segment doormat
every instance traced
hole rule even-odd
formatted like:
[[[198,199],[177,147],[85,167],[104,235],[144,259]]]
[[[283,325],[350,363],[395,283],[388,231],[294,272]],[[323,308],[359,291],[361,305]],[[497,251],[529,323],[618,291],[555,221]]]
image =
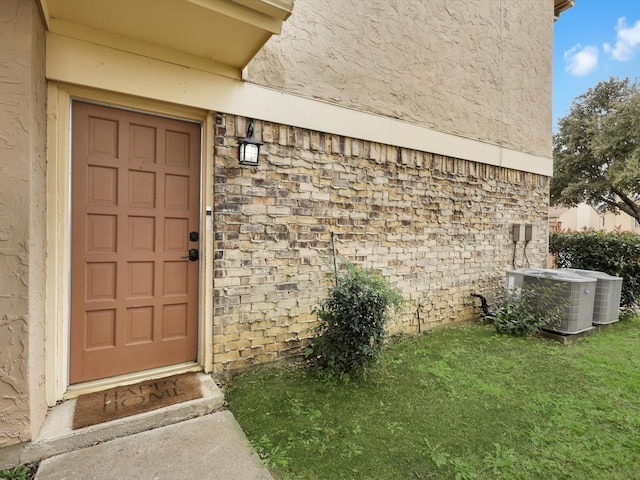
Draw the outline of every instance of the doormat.
[[[73,430],[153,410],[159,408],[203,397],[197,373],[187,373],[164,378],[144,381],[136,384],[113,388],[108,390],[82,395],[77,398],[72,426]]]

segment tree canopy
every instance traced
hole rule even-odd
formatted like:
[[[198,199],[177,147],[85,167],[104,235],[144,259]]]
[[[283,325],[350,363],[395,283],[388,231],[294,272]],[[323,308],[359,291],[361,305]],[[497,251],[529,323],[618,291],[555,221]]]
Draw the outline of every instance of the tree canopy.
[[[574,100],[568,114],[559,121],[559,129],[553,140],[554,175],[550,185],[551,204],[572,207],[584,202],[602,211],[625,212],[640,221],[640,124],[640,88],[637,83],[626,79],[620,80],[611,78],[598,84]]]

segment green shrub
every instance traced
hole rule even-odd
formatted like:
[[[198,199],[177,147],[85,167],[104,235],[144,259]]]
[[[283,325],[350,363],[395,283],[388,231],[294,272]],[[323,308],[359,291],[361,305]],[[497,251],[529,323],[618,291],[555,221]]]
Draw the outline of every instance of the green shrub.
[[[26,465],[19,465],[13,468],[0,470],[0,480],[26,480],[29,476],[31,472],[30,466]]]
[[[625,308],[632,308],[640,304],[640,236],[630,232],[617,232],[586,231],[582,232],[555,232],[550,235],[549,250],[555,257],[556,266],[560,268],[573,268],[599,271],[623,278],[621,301],[621,306]]]
[[[318,315],[319,323],[315,330],[315,335],[307,352],[307,356],[313,366],[326,375],[337,378],[358,377],[380,354],[386,334],[385,326],[391,312],[400,307],[403,302],[402,296],[393,290],[385,279],[371,270],[348,264],[346,270],[338,279],[337,285],[330,289],[329,296],[313,311]]]
[[[558,302],[558,291],[561,286],[553,281],[540,279],[532,284],[526,284],[512,293],[505,293],[496,310],[495,315],[494,326],[499,333],[509,334],[519,336],[527,336],[538,332],[542,329],[558,327],[566,315],[567,302]]]

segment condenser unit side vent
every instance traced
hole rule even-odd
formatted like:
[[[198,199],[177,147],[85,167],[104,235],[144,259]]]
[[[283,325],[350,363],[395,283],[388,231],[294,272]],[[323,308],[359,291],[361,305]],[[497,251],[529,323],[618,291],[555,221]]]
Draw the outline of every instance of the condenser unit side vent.
[[[575,334],[592,329],[592,322],[596,285],[595,279],[578,275],[574,273],[556,271],[552,273],[544,271],[539,273],[527,273],[523,275],[523,285],[533,285],[544,280],[553,282],[554,287],[555,301],[558,305],[563,305],[564,313],[562,323],[548,330],[564,334]]]
[[[610,275],[603,272],[579,269],[560,269],[558,271],[578,274],[584,277],[595,278],[597,282],[595,296],[593,317],[592,321],[595,325],[613,323],[619,320],[620,303],[623,279],[620,277]]]

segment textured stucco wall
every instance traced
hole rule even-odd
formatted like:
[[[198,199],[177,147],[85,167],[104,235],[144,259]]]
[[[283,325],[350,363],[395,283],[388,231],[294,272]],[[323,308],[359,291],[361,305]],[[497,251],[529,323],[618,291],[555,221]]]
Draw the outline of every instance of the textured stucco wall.
[[[437,130],[508,147],[536,155],[551,156],[551,75],[553,28],[553,0],[355,0],[296,0],[292,16],[284,24],[282,34],[271,39],[246,69],[245,78],[251,82],[421,124]]]
[[[0,447],[30,439],[46,413],[43,384],[44,346],[44,235],[45,193],[46,85],[44,77],[44,32],[37,4],[32,0],[3,0],[0,4]]]

